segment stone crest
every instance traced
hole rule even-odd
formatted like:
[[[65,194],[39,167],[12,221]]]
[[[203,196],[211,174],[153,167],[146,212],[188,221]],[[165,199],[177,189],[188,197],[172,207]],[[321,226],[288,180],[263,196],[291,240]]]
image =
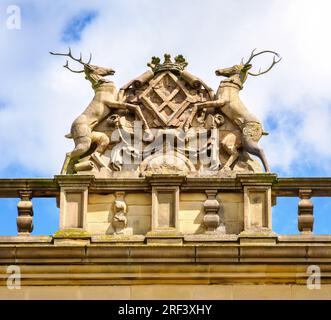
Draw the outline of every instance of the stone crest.
[[[155,173],[178,173],[195,176],[231,176],[239,172],[250,173],[263,172],[259,162],[251,158],[250,154],[259,157],[266,171],[270,171],[263,149],[257,144],[264,132],[261,122],[248,110],[239,98],[239,93],[249,75],[255,76],[268,72],[280,59],[277,53],[267,50],[256,53],[252,52],[248,60],[230,68],[216,70],[216,75],[226,77],[221,82],[216,93],[200,79],[186,70],[188,64],[182,55],[178,55],[172,60],[169,54],[165,54],[163,63],[159,57],[153,57],[148,64],[149,70],[117,90],[113,82],[104,77],[115,73],[113,69],[91,65],[91,56],[88,62],[83,62],[82,55],[76,59],[69,49],[69,53],[51,53],[65,56],[83,65],[83,70],[77,71],[70,68],[68,60],[64,67],[76,73],[85,73],[86,79],[91,82],[95,96],[83,113],[74,121],[67,137],[75,141],[75,149],[67,153],[61,174],[93,174],[97,177],[130,176],[144,176]],[[268,53],[274,55],[271,66],[266,70],[255,74],[249,71],[252,67],[251,61],[255,56]]]

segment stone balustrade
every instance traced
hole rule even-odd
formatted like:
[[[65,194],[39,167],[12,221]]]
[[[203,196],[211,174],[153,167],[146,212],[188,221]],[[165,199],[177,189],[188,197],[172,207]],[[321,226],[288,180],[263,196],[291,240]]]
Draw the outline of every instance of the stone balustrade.
[[[97,179],[92,176],[56,176],[52,179],[0,179],[0,198],[19,198],[20,200],[17,205],[18,212],[17,221],[18,236],[27,236],[33,231],[33,198],[56,198],[61,211],[60,218],[60,230],[71,229],[78,229],[87,230],[87,222],[86,215],[88,203],[88,197],[96,197],[121,192],[122,198],[125,199],[125,195],[132,194],[132,198],[138,192],[155,195],[169,189],[171,196],[179,197],[178,193],[184,194],[188,191],[196,195],[200,194],[204,208],[204,215],[201,220],[201,224],[205,224],[206,234],[210,234],[218,225],[223,226],[222,215],[218,215],[218,209],[223,210],[223,199],[227,200],[227,195],[243,195],[244,212],[260,207],[258,196],[267,197],[263,206],[267,205],[269,196],[271,205],[275,205],[278,197],[298,197],[298,229],[303,234],[312,233],[314,220],[312,197],[331,197],[331,178],[279,178],[274,174],[238,175],[234,178],[191,178],[175,175],[157,177],[114,179]],[[248,213],[244,218],[244,227],[241,234],[245,234],[257,222]],[[266,207],[266,212],[262,219],[265,227],[271,229],[271,210]],[[154,207],[155,214],[149,232],[163,227],[157,226],[156,219],[167,219],[156,212]],[[71,210],[77,205],[81,207],[75,214],[66,215],[66,210]],[[166,207],[162,202],[159,206]],[[85,214],[79,214],[80,209]]]

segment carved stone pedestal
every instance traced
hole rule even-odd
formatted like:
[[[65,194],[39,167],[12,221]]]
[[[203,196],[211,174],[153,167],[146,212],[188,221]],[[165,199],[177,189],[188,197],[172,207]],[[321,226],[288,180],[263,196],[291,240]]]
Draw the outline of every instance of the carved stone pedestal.
[[[269,235],[267,234],[273,235],[272,230],[272,223],[271,214],[272,202],[271,191],[272,183],[276,180],[276,175],[268,174],[263,174],[259,175],[250,175],[240,176],[240,181],[243,187],[244,197],[244,229],[241,235]]]
[[[164,243],[175,244],[182,243],[182,236],[179,231],[178,221],[179,207],[179,200],[180,186],[183,181],[183,177],[175,174],[165,175],[154,174],[147,178],[151,186],[152,206],[152,230],[146,234],[147,243]]]
[[[87,234],[86,229],[86,218],[88,199],[88,188],[91,182],[94,178],[93,176],[71,175],[64,176],[56,176],[55,178],[60,187],[60,197],[59,201],[60,209],[60,230],[54,235],[61,238],[86,238]]]

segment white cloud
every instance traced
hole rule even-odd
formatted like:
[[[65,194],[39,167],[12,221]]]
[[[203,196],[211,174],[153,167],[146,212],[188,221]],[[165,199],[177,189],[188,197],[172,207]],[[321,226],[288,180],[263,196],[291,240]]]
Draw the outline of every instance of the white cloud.
[[[289,172],[294,163],[324,164],[331,160],[331,143],[329,131],[331,116],[331,92],[329,82],[331,70],[329,31],[331,27],[329,16],[331,5],[329,1],[280,0],[268,1],[194,1],[190,0],[174,1],[83,1],[78,2],[58,1],[22,1],[22,30],[15,33],[0,27],[1,46],[0,57],[2,76],[0,91],[0,99],[8,102],[8,107],[0,110],[0,152],[7,155],[0,160],[0,170],[15,162],[29,169],[48,176],[59,172],[65,153],[73,147],[72,142],[62,137],[69,130],[72,120],[86,107],[93,93],[88,82],[79,75],[73,74],[61,68],[64,59],[48,56],[48,50],[67,50],[60,40],[62,31],[67,21],[82,9],[96,9],[100,16],[83,32],[81,42],[72,46],[74,50],[86,53],[93,52],[93,63],[113,67],[117,72],[113,79],[119,87],[147,69],[146,64],[150,57],[168,52],[172,54],[182,53],[189,62],[189,70],[203,79],[216,90],[220,79],[214,76],[214,69],[239,63],[242,56],[247,56],[253,48],[277,50],[284,58],[269,74],[256,78],[249,78],[242,93],[242,98],[246,105],[264,121],[270,115],[279,125],[262,141],[273,169]],[[268,60],[260,59],[255,63],[266,64]]]

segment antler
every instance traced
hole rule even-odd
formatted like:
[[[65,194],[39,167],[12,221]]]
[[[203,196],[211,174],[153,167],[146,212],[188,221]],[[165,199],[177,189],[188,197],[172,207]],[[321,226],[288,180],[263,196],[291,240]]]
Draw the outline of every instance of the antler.
[[[277,60],[275,60],[275,55],[273,58],[272,65],[271,63],[270,67],[265,70],[266,71],[261,72],[261,68],[260,68],[258,73],[254,73],[248,72],[249,75],[254,76],[258,76],[266,73],[271,70],[274,65],[281,61],[282,58],[278,55],[280,54],[275,53],[276,56],[280,58]]]
[[[84,71],[85,70],[80,70],[78,71],[74,70],[69,67],[68,60],[67,60],[65,65],[62,67],[66,68],[72,72],[77,73],[83,73]]]
[[[247,65],[251,62],[253,58],[264,53],[270,53],[274,54],[274,55],[272,63],[269,68],[261,72],[261,70],[260,68],[258,73],[254,73],[248,72],[248,74],[254,76],[258,76],[266,73],[271,70],[274,65],[281,61],[281,59],[282,59],[278,53],[270,50],[265,50],[257,53],[253,53],[257,50],[255,48],[251,53],[251,54],[247,62],[243,62],[243,58],[241,63],[245,65]],[[275,57],[277,57],[279,58],[277,61]]]
[[[85,66],[86,65],[90,64],[92,58],[92,54],[90,54],[90,58],[89,58],[88,62],[84,62],[82,58],[82,53],[80,53],[80,58],[78,59],[74,57],[73,56],[71,52],[71,48],[69,46],[69,50],[68,53],[62,53],[48,52],[53,55],[66,56],[79,63]],[[83,70],[77,71],[73,70],[69,67],[69,63],[67,59],[65,66],[64,64],[64,67],[71,71],[77,73],[81,73],[85,71]]]

